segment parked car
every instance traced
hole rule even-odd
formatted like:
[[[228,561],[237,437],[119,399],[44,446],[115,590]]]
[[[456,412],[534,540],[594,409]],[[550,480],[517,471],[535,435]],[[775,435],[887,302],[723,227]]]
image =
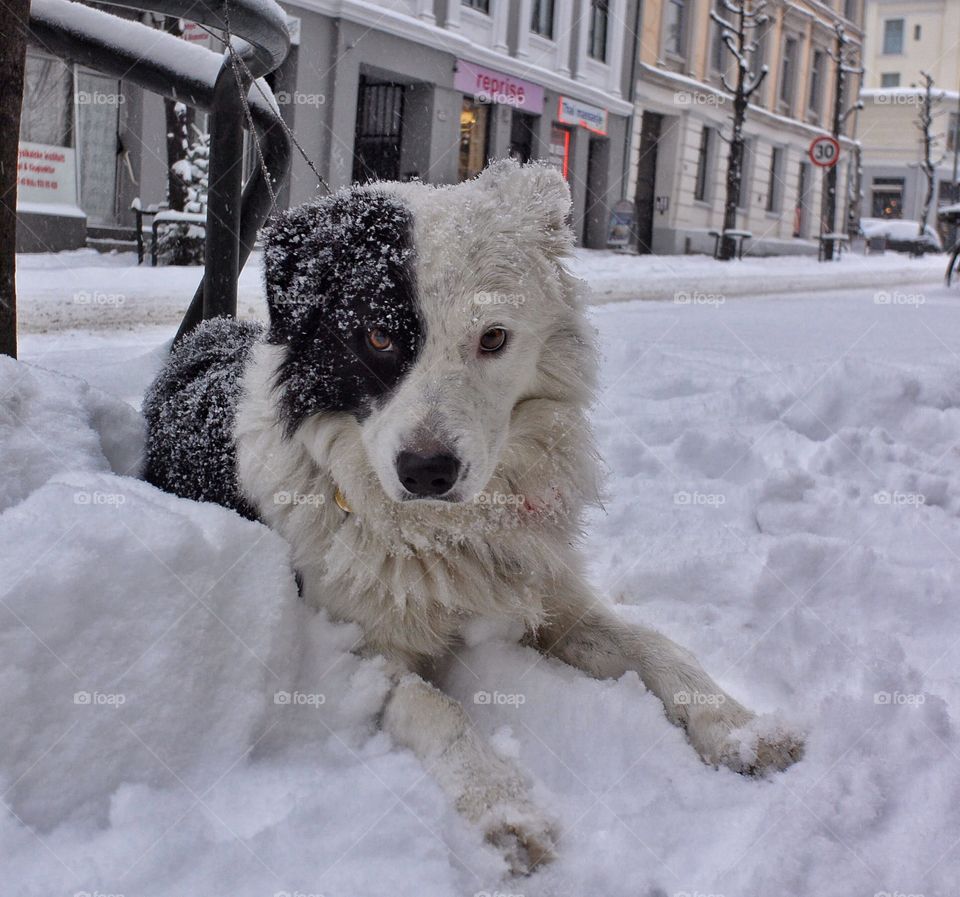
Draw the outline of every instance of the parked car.
[[[939,253],[944,251],[938,232],[929,224],[925,226],[923,236],[919,236],[919,222],[911,220],[897,219],[862,218],[860,222],[861,233],[867,240],[883,236],[886,240],[886,248],[895,251],[921,255],[932,252]]]

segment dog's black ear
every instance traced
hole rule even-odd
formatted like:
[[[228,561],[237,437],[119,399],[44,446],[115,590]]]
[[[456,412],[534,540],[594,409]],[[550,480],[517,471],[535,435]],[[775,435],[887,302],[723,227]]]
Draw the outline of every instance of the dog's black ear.
[[[571,223],[572,200],[568,183],[559,169],[540,162],[521,164],[512,160],[503,160],[491,164],[477,179],[495,193],[499,206],[502,226],[510,223],[519,237],[529,237],[550,257],[557,258],[567,255],[573,247],[574,239]]]
[[[329,229],[330,202],[328,198],[322,198],[276,213],[260,233],[264,249],[264,276],[271,331],[275,337],[291,330],[304,312],[310,300],[309,285],[315,274],[318,261],[318,238]]]

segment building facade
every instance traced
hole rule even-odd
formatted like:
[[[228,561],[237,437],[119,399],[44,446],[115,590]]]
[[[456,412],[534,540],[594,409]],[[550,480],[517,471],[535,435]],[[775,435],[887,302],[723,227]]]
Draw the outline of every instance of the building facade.
[[[921,217],[927,182],[919,167],[924,155],[922,134],[917,121],[923,103],[922,72],[928,72],[934,80],[932,132],[935,138],[933,156],[937,166],[934,191],[934,205],[958,201],[957,166],[960,150],[960,52],[956,46],[960,30],[960,0],[867,0],[867,39],[865,43],[866,86],[861,95],[864,104],[859,135],[863,149],[863,216],[917,220]],[[928,223],[935,224],[932,215]]]
[[[629,91],[638,0],[302,0],[284,4],[295,43],[285,64],[269,78],[283,113],[306,153],[332,188],[373,179],[418,179],[435,184],[455,183],[477,174],[489,160],[505,157],[545,160],[561,169],[569,180],[574,202],[573,227],[581,245],[606,246],[611,208],[625,195],[631,105]],[[90,234],[131,227],[130,201],[136,196],[144,206],[166,200],[166,169],[164,101],[124,84],[88,81],[99,77],[31,50],[21,150],[21,212],[26,220],[21,249],[62,248]],[[317,194],[317,180],[304,160],[296,155],[286,201],[297,204]],[[202,32],[188,39],[206,39]]]
[[[664,254],[713,251],[714,238],[709,233],[722,228],[733,99],[722,87],[722,74],[733,79],[734,60],[709,12],[723,7],[716,0],[648,0],[644,4],[636,86],[632,141],[635,160],[628,189],[636,204],[639,250]],[[843,229],[848,185],[855,171],[853,144],[854,115],[848,118],[841,139],[837,222],[821,222],[825,172],[813,164],[808,152],[812,139],[827,133],[832,125],[836,66],[830,55],[836,42],[835,25],[842,24],[854,50],[863,46],[862,0],[769,0],[764,10],[769,19],[754,32],[757,48],[748,61],[754,74],[766,65],[768,73],[746,112],[746,146],[737,226],[754,234],[748,249],[753,254],[816,253],[816,236],[834,227]],[[860,86],[858,76],[851,75],[845,87],[846,105],[854,104]]]

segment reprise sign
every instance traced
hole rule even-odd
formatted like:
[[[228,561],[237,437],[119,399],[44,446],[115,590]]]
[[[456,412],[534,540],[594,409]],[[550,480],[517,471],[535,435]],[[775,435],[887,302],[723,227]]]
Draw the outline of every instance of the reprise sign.
[[[537,115],[542,113],[544,105],[544,92],[542,87],[511,75],[495,71],[464,60],[458,60],[454,83],[455,89],[471,95],[479,102],[508,105],[526,112]]]
[[[600,135],[606,135],[608,114],[606,109],[588,104],[562,95],[559,99],[558,120],[562,123],[577,126],[581,126]]]

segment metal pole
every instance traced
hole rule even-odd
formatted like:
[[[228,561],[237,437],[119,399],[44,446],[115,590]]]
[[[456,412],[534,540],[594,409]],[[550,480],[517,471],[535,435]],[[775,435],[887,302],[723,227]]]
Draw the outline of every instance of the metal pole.
[[[226,53],[215,84],[212,112],[209,164],[209,183],[205,243],[205,271],[203,285],[203,316],[205,320],[219,316],[235,317],[237,305],[237,281],[240,265],[240,221],[243,168],[243,134],[244,112],[240,90],[246,93],[250,84],[244,73],[240,74],[242,89],[237,83],[237,77],[230,56]]]

